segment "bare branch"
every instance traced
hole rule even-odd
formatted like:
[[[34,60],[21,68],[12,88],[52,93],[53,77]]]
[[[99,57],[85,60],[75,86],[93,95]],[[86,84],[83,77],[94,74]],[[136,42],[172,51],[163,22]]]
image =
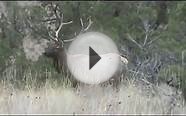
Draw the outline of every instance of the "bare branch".
[[[137,45],[140,49],[143,49],[143,47],[133,39],[129,33],[127,33],[127,38]]]
[[[155,41],[159,39],[159,37],[156,37],[156,38],[148,42],[147,45],[149,45],[153,43]]]
[[[148,37],[148,33],[146,31],[145,36],[145,37],[143,45],[144,47],[146,45]]]

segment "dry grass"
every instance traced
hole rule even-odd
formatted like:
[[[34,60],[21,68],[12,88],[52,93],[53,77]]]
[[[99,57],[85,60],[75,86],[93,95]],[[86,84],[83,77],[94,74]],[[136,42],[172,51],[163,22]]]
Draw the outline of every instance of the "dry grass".
[[[148,95],[138,87],[134,86],[134,84],[122,85],[118,91],[113,90],[110,86],[104,88],[99,86],[95,87],[90,87],[81,86],[76,90],[69,87],[69,88],[60,87],[56,88],[51,87],[49,83],[39,90],[29,89],[22,91],[13,89],[9,87],[1,86],[0,93],[0,113],[3,114],[75,114],[134,114],[179,114],[185,113],[186,109],[185,108],[184,103],[181,98],[179,99],[172,100],[174,92],[171,88],[163,84],[157,88],[157,92],[154,96]]]
[[[133,81],[135,80],[126,81],[122,84],[117,91],[110,86],[105,87],[95,86],[88,86],[82,85],[77,88],[79,89],[74,89],[67,85],[71,84],[67,81],[61,81],[64,83],[59,86],[54,83],[58,81],[51,80],[52,76],[50,72],[46,73],[47,80],[45,84],[42,88],[36,89],[33,83],[37,83],[37,80],[34,80],[39,74],[28,73],[31,71],[26,71],[23,76],[26,77],[27,84],[25,90],[16,89],[10,82],[16,75],[15,70],[17,69],[13,67],[8,70],[7,69],[2,78],[4,79],[0,84],[0,114],[181,114],[186,113],[186,108],[182,97],[180,92],[175,90],[165,84],[151,86],[140,81]]]

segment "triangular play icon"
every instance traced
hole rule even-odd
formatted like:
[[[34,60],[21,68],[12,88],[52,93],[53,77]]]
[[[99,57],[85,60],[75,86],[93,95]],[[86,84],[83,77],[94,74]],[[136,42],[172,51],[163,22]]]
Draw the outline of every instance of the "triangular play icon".
[[[89,49],[89,71],[101,58],[90,46]]]

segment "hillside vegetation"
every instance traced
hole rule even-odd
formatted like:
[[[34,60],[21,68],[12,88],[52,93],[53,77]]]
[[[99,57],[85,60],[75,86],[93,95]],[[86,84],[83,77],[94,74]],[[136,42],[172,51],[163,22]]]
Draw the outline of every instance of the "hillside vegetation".
[[[147,114],[154,113],[158,114],[185,113],[185,106],[184,104],[186,96],[186,18],[186,1],[167,1],[166,5],[163,3],[147,1],[131,2],[110,2],[100,1],[74,2],[58,1],[54,2],[46,1],[47,2],[34,1],[30,2],[26,1],[0,1],[0,95],[0,109],[0,113],[91,113],[118,113]],[[59,38],[67,40],[74,38],[77,34],[81,32],[82,26],[80,19],[82,19],[84,25],[88,25],[90,17],[93,23],[87,31],[95,31],[104,33],[111,37],[117,45],[120,52],[126,56],[128,60],[128,64],[125,68],[125,72],[123,72],[123,80],[119,90],[115,90],[108,85],[108,87],[92,86],[88,87],[81,85],[77,88],[73,88],[71,80],[62,73],[57,72],[53,65],[52,59],[45,57],[43,54],[51,39],[49,32],[54,36],[54,30],[57,23],[47,22],[47,19],[53,20],[53,12],[51,12],[51,4],[58,7],[59,14],[63,14],[63,18],[64,22],[73,21],[73,23],[63,26],[59,34]],[[64,45],[67,49],[70,42]]]

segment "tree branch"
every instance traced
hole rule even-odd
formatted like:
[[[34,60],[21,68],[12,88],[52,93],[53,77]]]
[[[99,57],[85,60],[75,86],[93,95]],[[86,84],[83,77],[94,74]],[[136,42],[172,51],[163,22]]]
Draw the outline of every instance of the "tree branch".
[[[129,33],[127,33],[127,38],[137,45],[140,49],[143,49],[143,47],[133,39]]]

